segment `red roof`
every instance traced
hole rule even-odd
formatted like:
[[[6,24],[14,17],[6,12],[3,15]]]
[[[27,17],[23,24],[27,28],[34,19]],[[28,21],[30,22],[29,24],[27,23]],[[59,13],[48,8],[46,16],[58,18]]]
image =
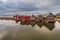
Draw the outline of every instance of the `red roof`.
[[[16,14],[16,19],[23,20],[28,20],[26,21],[30,20],[30,16],[17,16]]]
[[[30,16],[25,16],[25,18],[24,19],[28,21],[30,20]]]
[[[21,16],[16,15],[16,19],[21,19]]]

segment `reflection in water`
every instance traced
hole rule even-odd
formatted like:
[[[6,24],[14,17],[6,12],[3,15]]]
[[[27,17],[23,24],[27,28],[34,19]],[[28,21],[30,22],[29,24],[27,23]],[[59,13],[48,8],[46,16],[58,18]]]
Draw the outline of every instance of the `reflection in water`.
[[[42,22],[37,22],[37,24],[40,28],[41,27],[44,25]]]
[[[60,40],[60,23],[57,22],[54,24],[55,26],[54,30],[51,31],[50,30],[48,31],[48,29],[50,29],[50,28],[48,28],[48,26],[53,27],[53,26],[51,26],[51,24],[48,24],[48,25],[47,24],[43,24],[45,25],[44,27],[43,26],[41,28],[37,26],[37,24],[34,27],[31,27],[31,25],[26,25],[26,24],[24,25],[17,24],[15,22],[3,21],[3,22],[0,21],[0,28],[3,31],[2,33],[0,32],[1,34],[0,34],[0,38],[2,36],[2,40]],[[5,30],[3,30],[3,27]],[[39,31],[38,29],[40,29]],[[45,26],[47,26],[45,27]],[[35,30],[35,29],[37,29]],[[59,29],[57,30],[57,29]],[[7,30],[5,31],[5,30]],[[8,25],[7,24],[8,24]],[[53,25],[53,24],[52,24]],[[1,28],[2,28],[2,29]],[[48,29],[47,29],[48,28]],[[53,29],[53,28],[52,29]],[[47,29],[47,30],[46,29]],[[37,31],[36,31],[37,30]],[[43,30],[43,31],[42,31]],[[58,30],[59,30],[59,31]],[[6,33],[5,32],[6,32]],[[4,34],[5,33],[5,34]],[[4,34],[4,35],[3,34]],[[14,36],[15,35],[15,36]]]
[[[60,22],[56,22],[55,25],[55,29],[60,30]]]
[[[53,30],[55,26],[55,23],[47,23],[39,22],[31,21],[30,23],[28,22],[21,22],[21,25],[26,25],[24,24],[28,25],[27,24],[32,26],[33,28],[36,24],[41,28],[43,25],[50,30]]]
[[[49,30],[53,30],[55,27],[55,23],[46,23],[44,24],[46,28],[47,27]]]
[[[36,22],[35,21],[31,21],[30,24],[33,28],[36,24]]]

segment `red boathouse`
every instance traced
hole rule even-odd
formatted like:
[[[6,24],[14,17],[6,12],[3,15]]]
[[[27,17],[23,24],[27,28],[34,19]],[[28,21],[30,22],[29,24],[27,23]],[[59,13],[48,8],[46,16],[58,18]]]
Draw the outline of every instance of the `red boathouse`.
[[[25,16],[21,15],[23,16],[16,15],[15,18],[17,22],[22,21],[28,21],[29,23],[30,19],[30,16]]]

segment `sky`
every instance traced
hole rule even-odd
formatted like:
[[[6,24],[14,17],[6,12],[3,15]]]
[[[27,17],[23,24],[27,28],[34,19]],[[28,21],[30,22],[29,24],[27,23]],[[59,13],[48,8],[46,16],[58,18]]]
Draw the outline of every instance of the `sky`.
[[[9,15],[11,12],[11,15],[13,15],[17,12],[24,11],[29,11],[30,13],[30,11],[43,13],[45,12],[49,12],[60,13],[60,0],[0,0],[0,15],[4,15],[2,14],[6,15],[5,14]]]

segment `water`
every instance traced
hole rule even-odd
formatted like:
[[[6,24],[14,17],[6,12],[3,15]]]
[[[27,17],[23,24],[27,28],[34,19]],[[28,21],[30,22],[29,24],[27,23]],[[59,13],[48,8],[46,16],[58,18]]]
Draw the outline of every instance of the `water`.
[[[41,27],[41,28],[36,25],[33,27],[30,25],[20,25],[18,22],[18,24],[14,22],[16,21],[8,20],[0,20],[0,40],[60,40],[60,23],[58,22],[55,23],[55,28],[51,31],[47,28],[44,26]]]

